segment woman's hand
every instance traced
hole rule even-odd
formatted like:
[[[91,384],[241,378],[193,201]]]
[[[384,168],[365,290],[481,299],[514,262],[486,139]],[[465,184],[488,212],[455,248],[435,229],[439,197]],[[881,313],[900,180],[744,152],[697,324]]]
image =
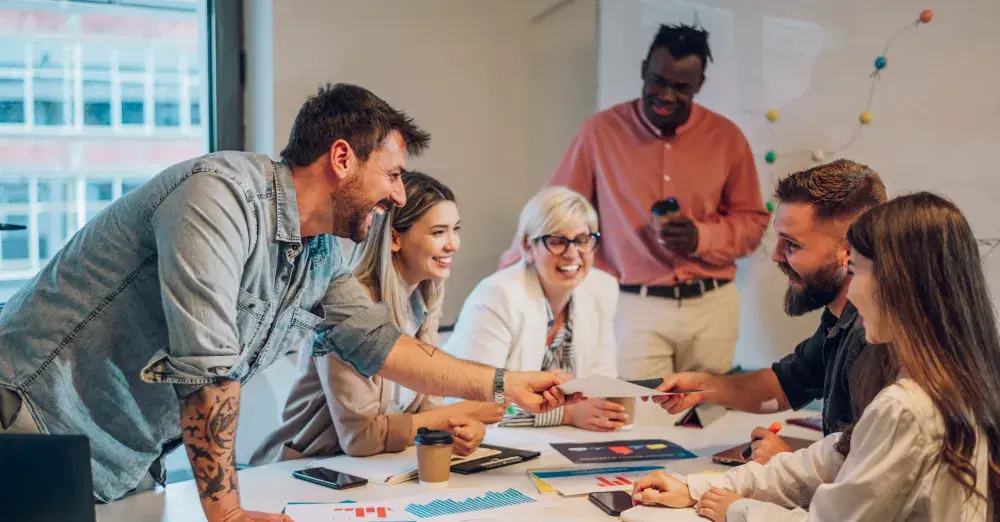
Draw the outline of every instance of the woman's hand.
[[[466,416],[458,416],[448,419],[448,431],[453,436],[454,442],[452,447],[455,454],[462,456],[466,456],[471,454],[482,444],[486,431],[485,425],[481,422],[470,418]]]
[[[605,432],[615,431],[625,425],[628,419],[623,406],[603,399],[593,398],[565,407],[564,424],[573,425],[586,430]]]
[[[660,470],[649,474],[636,482],[633,491],[633,504],[657,504],[673,508],[685,508],[694,506],[696,502],[692,499],[687,484],[673,477],[665,471]]]
[[[454,417],[465,417],[486,424],[491,424],[499,422],[504,416],[505,408],[494,403],[478,401],[464,401],[442,408],[443,410],[447,410],[449,418]]]
[[[733,502],[742,498],[740,495],[723,489],[713,488],[704,494],[700,502],[695,506],[696,510],[699,515],[710,519],[714,522],[726,522],[728,509]]]

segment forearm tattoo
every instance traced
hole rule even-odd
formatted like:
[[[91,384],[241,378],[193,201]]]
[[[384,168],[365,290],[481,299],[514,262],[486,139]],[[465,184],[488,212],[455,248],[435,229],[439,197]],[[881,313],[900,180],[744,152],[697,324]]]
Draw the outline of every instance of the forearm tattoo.
[[[437,352],[438,348],[424,343],[418,343],[418,345],[422,351],[430,357],[432,357]]]
[[[220,495],[238,491],[234,445],[239,409],[238,397],[228,396],[239,383],[228,381],[218,385],[218,392],[212,404],[203,404],[197,396],[204,392],[198,392],[183,400],[184,409],[181,420],[185,443],[201,499],[221,500]],[[191,404],[197,404],[197,408],[192,408]]]

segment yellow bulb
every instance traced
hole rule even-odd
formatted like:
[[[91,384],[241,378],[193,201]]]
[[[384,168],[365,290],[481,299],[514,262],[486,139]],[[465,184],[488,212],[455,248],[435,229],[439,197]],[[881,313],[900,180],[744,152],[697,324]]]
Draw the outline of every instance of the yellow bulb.
[[[864,111],[860,116],[860,121],[861,123],[866,125],[871,123],[872,119],[872,115],[870,111]]]
[[[779,115],[779,111],[776,109],[769,109],[765,114],[766,119],[771,122],[774,122],[778,120]]]

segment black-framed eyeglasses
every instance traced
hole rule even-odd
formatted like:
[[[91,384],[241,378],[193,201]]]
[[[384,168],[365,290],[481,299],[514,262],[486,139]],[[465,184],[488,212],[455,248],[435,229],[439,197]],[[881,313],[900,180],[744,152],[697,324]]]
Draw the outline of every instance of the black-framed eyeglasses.
[[[586,234],[581,234],[572,239],[566,237],[561,235],[550,234],[539,236],[534,239],[535,242],[541,242],[550,253],[556,256],[561,256],[566,252],[570,244],[575,244],[578,252],[585,254],[594,251],[599,244],[601,235],[597,232]]]

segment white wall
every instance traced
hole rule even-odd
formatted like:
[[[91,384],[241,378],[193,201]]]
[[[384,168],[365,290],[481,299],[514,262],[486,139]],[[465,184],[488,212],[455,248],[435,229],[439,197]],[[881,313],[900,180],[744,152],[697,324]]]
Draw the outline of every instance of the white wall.
[[[323,81],[348,82],[362,85],[415,118],[433,137],[429,151],[409,165],[442,180],[456,192],[463,220],[462,247],[448,285],[444,323],[454,320],[466,295],[480,279],[493,272],[500,255],[510,243],[521,206],[550,174],[579,123],[594,110],[596,95],[596,0],[421,0],[415,3],[390,0],[246,0],[248,47],[248,147],[274,155],[283,148],[298,107]]]
[[[810,2],[791,0],[603,0],[599,7],[599,103],[603,107],[637,95],[641,89],[637,68],[659,23],[692,22],[695,11],[708,31],[715,61],[707,68],[707,82],[698,100],[736,121],[744,130],[759,158],[775,143],[778,151],[833,149],[849,140],[866,102],[873,62],[891,35],[915,20],[924,6],[935,9],[934,21],[902,34],[892,43],[872,108],[874,119],[851,147],[838,155],[868,164],[881,174],[891,194],[926,189],[949,196],[965,211],[978,237],[1000,237],[995,200],[1000,184],[995,165],[1000,164],[1000,68],[996,65],[1000,47],[994,21],[1000,16],[1000,4],[994,0],[964,0],[917,3],[907,0],[846,0]],[[762,252],[740,262],[737,282],[743,303],[737,361],[750,366],[763,366],[789,351],[816,327],[816,315],[794,320],[784,317],[780,304],[786,281]],[[768,197],[778,176],[814,165],[807,155],[777,162],[773,169],[760,160],[762,191]],[[995,253],[985,263],[995,296],[1000,282],[1000,255]],[[762,113],[769,107],[783,107],[777,126],[767,125]],[[775,244],[771,232],[764,245]]]

